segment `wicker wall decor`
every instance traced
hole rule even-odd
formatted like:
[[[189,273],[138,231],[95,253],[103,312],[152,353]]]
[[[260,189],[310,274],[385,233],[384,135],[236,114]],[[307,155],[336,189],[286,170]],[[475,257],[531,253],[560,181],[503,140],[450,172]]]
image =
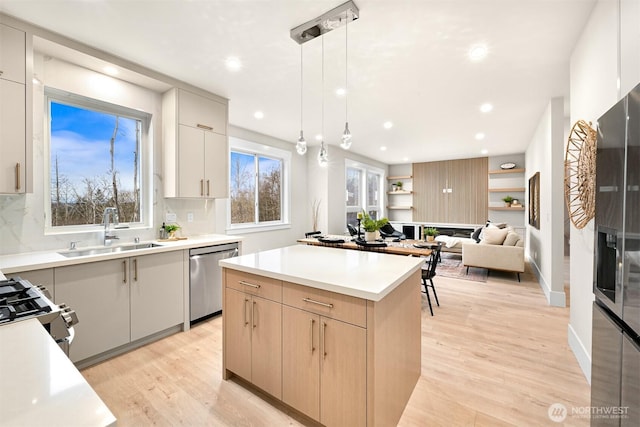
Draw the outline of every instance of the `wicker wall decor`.
[[[591,123],[580,120],[574,124],[569,135],[565,158],[565,174],[564,179],[565,199],[570,219],[576,228],[581,229],[594,217],[595,209],[596,131],[591,127]]]

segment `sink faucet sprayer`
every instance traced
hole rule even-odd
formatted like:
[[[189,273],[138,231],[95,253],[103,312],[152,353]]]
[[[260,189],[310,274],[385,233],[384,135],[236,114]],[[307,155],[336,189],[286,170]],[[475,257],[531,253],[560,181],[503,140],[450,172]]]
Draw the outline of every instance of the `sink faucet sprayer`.
[[[119,220],[117,210],[115,207],[106,207],[103,213],[104,235],[104,245],[107,246],[111,244],[112,240],[119,239],[116,235],[114,230],[110,230],[109,226],[111,222],[116,226],[119,225]],[[112,220],[110,222],[110,216]]]

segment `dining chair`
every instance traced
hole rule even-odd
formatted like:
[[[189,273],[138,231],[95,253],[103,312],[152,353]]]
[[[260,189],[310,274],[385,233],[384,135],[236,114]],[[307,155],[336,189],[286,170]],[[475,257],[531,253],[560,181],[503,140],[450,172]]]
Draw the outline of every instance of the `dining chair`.
[[[436,270],[443,242],[438,242],[432,246],[432,251],[430,255],[422,268],[422,283],[424,287],[424,293],[426,294],[431,315],[433,316],[433,312],[432,305],[428,288],[432,289],[437,304],[439,307],[439,302],[433,280],[436,275]]]

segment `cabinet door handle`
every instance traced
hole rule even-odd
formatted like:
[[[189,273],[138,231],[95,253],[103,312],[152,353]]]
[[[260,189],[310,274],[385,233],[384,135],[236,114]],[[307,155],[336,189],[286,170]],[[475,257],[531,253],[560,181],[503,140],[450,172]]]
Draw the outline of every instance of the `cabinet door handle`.
[[[126,270],[127,268],[127,264],[126,260],[122,262],[123,268],[123,283],[126,283],[127,281],[127,274]]]
[[[134,271],[134,281],[137,281],[138,279],[138,269],[137,258],[135,258],[133,259]]]
[[[247,319],[247,302],[249,302],[249,299],[245,298],[244,301],[244,310],[243,308],[244,322],[245,326],[249,324],[248,320]]]
[[[315,304],[330,308],[333,308],[333,304],[329,303],[326,303],[318,301],[308,298],[303,298],[303,301],[306,302]]]
[[[21,185],[20,180],[20,163],[16,163],[15,172],[16,170],[16,190],[20,190]]]
[[[202,197],[204,194],[204,181],[202,178],[200,181],[200,193]]]
[[[253,328],[255,328],[257,327],[257,323],[256,319],[255,312],[256,301],[253,301],[252,304],[252,318]]]
[[[323,358],[326,358],[327,354],[326,347],[326,331],[327,323],[323,321],[322,324],[322,344]]]
[[[213,130],[213,127],[208,126],[203,124],[198,123],[197,126],[198,128],[211,131]]]
[[[246,286],[252,287],[253,288],[258,289],[262,286],[254,284],[253,284],[243,281],[239,281],[240,284]]]
[[[312,354],[315,350],[315,348],[313,344],[313,332],[315,319],[310,319],[310,346],[311,352]]]
[[[210,196],[210,180],[205,181],[207,182],[207,196]]]

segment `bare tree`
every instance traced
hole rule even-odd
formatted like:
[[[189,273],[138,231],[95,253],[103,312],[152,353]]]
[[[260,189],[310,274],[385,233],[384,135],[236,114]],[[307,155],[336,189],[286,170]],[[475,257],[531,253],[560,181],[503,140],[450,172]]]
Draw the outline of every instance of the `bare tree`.
[[[115,168],[115,156],[114,154],[115,142],[118,131],[119,123],[119,118],[117,115],[115,118],[115,124],[114,128],[110,142],[110,150],[111,168],[110,172],[112,177],[113,199],[118,215],[122,214],[119,204],[118,196],[117,177],[117,172]]]

